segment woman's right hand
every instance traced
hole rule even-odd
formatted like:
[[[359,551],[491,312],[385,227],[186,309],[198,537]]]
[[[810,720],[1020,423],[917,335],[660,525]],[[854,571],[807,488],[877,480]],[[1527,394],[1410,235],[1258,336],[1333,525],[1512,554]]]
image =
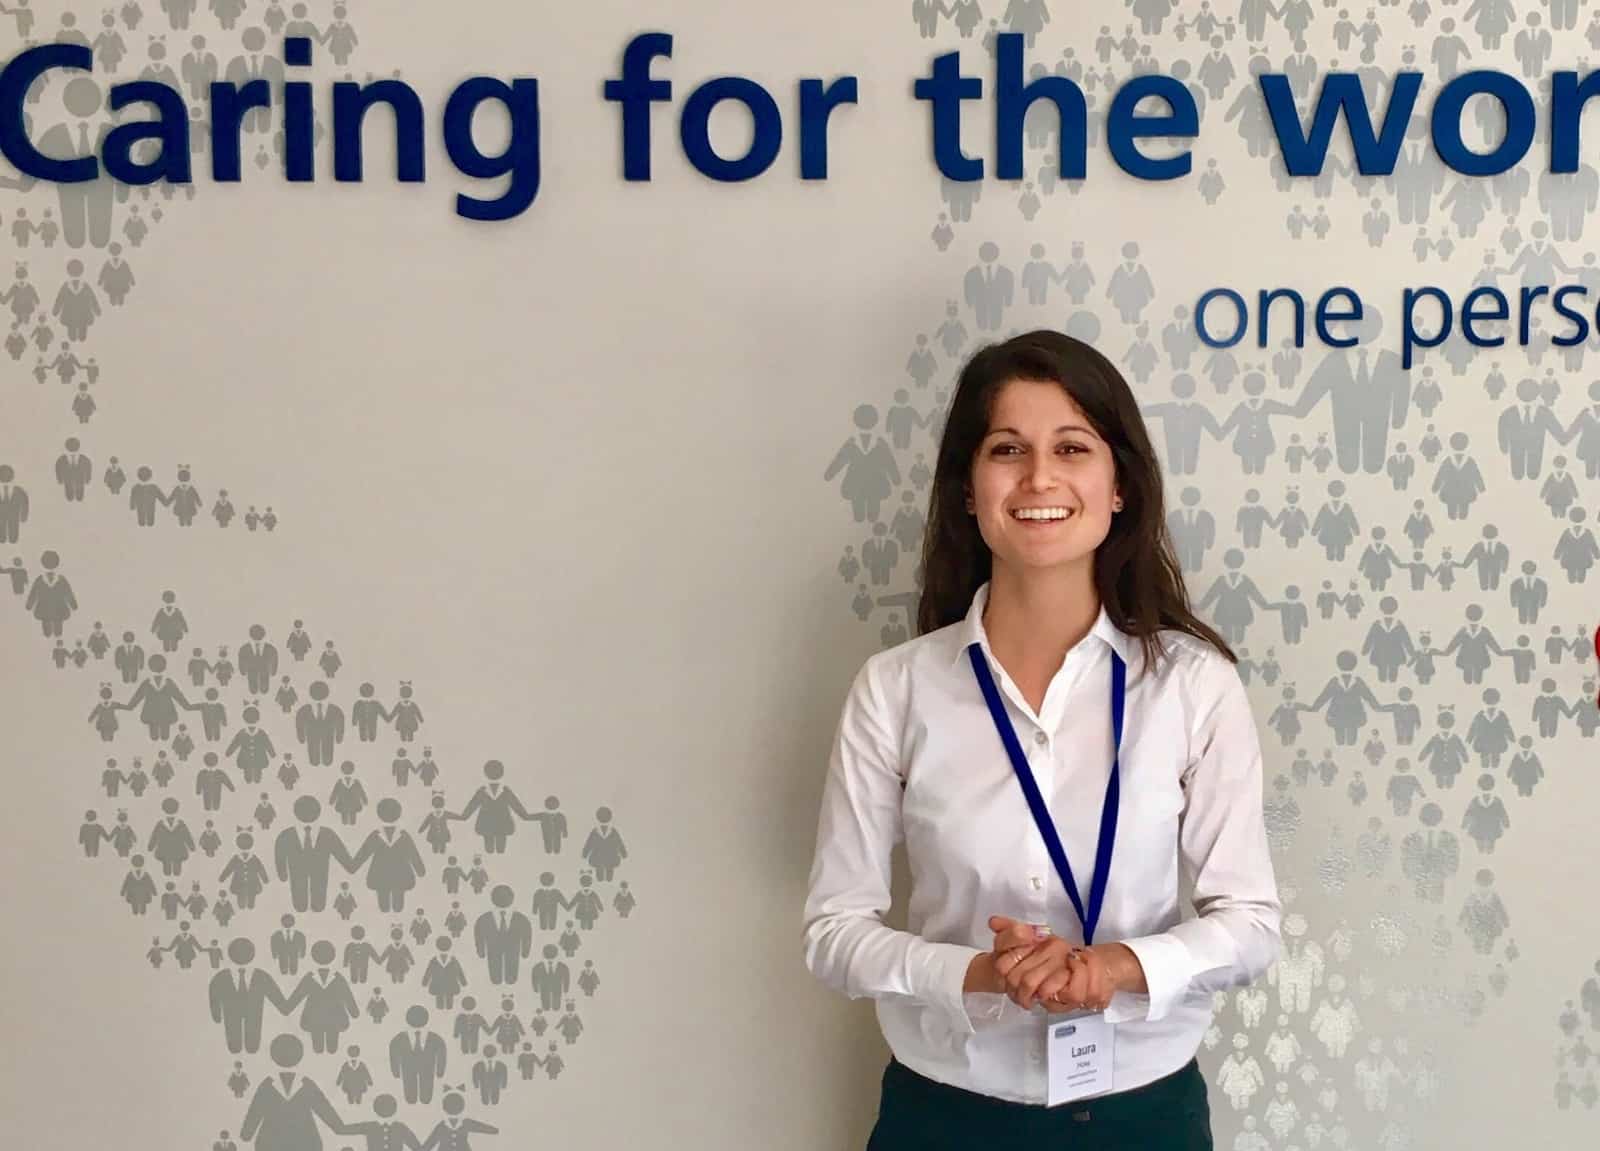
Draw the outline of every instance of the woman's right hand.
[[[963,992],[972,993],[1009,994],[1005,979],[996,966],[996,961],[1010,952],[1018,952],[1012,958],[1013,963],[1027,954],[1038,944],[1051,938],[1049,931],[1031,924],[1001,916],[992,916],[989,920],[990,929],[994,932],[994,941],[991,950],[975,956],[969,966],[963,987]]]

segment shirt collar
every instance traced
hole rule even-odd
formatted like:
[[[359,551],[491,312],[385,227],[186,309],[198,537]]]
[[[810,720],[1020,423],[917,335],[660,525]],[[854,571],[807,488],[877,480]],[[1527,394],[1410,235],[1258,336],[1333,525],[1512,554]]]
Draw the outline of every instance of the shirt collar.
[[[982,621],[982,617],[991,584],[987,581],[977,589],[965,619],[958,625],[956,650],[951,660],[952,664],[964,657],[971,644],[978,641],[986,653],[990,652],[988,640]],[[1088,634],[1108,646],[1128,662],[1132,639],[1112,622],[1102,602],[1095,620]]]

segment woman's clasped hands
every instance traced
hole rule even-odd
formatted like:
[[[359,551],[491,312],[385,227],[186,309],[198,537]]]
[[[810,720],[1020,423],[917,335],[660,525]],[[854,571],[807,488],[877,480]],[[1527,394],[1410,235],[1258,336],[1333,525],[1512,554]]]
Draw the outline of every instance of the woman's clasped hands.
[[[1130,977],[1129,962],[1137,976],[1142,976],[1136,956],[1120,942],[1086,947],[1055,936],[1047,928],[997,915],[987,921],[994,934],[993,948],[986,958],[992,975],[991,992],[1004,994],[1024,1010],[1039,1005],[1050,1013],[1105,1010],[1116,991],[1134,989],[1135,978]]]

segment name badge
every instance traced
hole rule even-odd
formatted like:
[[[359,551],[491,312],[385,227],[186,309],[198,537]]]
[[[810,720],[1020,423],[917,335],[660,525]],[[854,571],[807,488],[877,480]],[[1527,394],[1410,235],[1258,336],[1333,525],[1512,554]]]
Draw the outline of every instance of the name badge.
[[[1047,1104],[1052,1107],[1113,1090],[1114,1026],[1103,1013],[1074,1016],[1051,1016],[1047,1030],[1048,1082]]]

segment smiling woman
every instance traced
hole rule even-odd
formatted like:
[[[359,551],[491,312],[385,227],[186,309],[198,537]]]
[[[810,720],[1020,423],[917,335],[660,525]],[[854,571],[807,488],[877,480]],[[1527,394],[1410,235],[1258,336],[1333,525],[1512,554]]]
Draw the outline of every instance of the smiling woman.
[[[105,134],[99,155],[50,156],[31,138],[23,106],[31,85],[52,70],[92,71],[92,50],[73,43],[55,43],[24,50],[0,69],[0,154],[26,177],[60,183],[85,183],[99,179],[102,171],[119,182],[132,185],[192,183],[189,112],[181,93],[161,82],[144,80],[112,85],[109,106],[114,112],[135,104],[148,104],[156,111],[153,119],[120,123]],[[455,206],[458,215],[475,220],[505,220],[524,212],[537,197],[541,179],[539,103],[537,80],[471,77],[455,86],[443,111],[443,134],[448,157],[459,174],[478,179],[510,178],[504,192],[494,200],[458,195]],[[308,67],[313,59],[310,39],[291,36],[284,41],[282,61],[252,53],[249,77],[209,85],[212,179],[223,184],[242,179],[242,133],[263,130],[258,110],[271,110],[274,95],[281,95],[284,167],[290,182],[313,182],[316,129],[310,83],[284,79],[284,67]],[[332,85],[333,170],[336,182],[362,181],[362,124],[368,109],[381,103],[392,109],[395,125],[396,177],[401,183],[425,181],[423,107],[417,92],[400,80],[384,80],[365,85],[342,81]],[[508,143],[498,155],[486,155],[473,140],[473,124],[479,107],[488,101],[502,104],[509,118]],[[101,109],[100,87],[86,75],[68,82],[66,110],[78,119],[79,139],[87,139],[88,120]]]
[[[1261,745],[1229,646],[1192,612],[1165,526],[1161,475],[1133,394],[1115,367],[1093,348],[1061,333],[1038,330],[980,350],[962,370],[940,445],[925,543],[918,637],[871,657],[856,675],[840,720],[824,788],[804,929],[806,963],[819,979],[853,997],[871,996],[892,1053],[869,1151],[964,1151],[1013,1138],[1113,1151],[1198,1151],[1212,1147],[1205,1084],[1194,1055],[1213,1015],[1212,993],[1259,978],[1278,955],[1280,906],[1262,818]],[[906,932],[887,926],[891,849],[903,838],[913,878]],[[1187,908],[1179,875],[1193,883]]]

